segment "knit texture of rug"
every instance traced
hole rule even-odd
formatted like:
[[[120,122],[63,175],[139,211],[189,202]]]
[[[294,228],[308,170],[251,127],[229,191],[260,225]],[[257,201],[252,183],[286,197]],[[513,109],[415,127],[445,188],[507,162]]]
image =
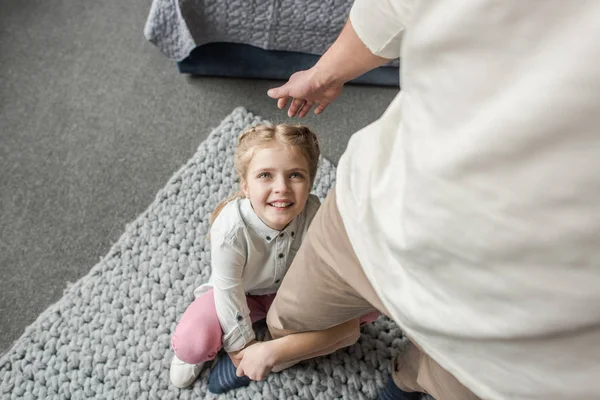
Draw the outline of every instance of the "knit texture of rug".
[[[209,220],[213,208],[236,187],[233,159],[237,136],[247,127],[265,121],[240,107],[224,120],[199,147],[196,153],[167,183],[146,211],[130,224],[108,253],[88,274],[66,290],[62,299],[42,313],[0,361],[0,399],[201,399],[214,397],[207,390],[208,367],[191,388],[179,390],[169,384],[169,367],[171,358],[170,337],[178,320],[193,299],[193,289],[208,279],[210,274]],[[328,356],[304,362],[280,373],[273,373],[264,381],[251,383],[250,387],[230,392],[218,398],[227,399],[374,399],[387,378],[391,360],[402,343],[400,329],[388,319],[380,318],[374,323],[363,328],[359,343]],[[313,191],[323,199],[335,180],[335,166],[322,158]]]

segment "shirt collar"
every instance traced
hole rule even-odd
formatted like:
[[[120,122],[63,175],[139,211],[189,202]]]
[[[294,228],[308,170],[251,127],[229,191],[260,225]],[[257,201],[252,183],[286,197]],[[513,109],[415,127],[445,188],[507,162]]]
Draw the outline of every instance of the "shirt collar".
[[[277,236],[282,234],[287,235],[293,239],[298,234],[297,230],[299,224],[298,220],[303,216],[304,211],[290,222],[282,231],[278,231],[267,226],[258,216],[252,207],[249,199],[245,198],[241,200],[241,212],[244,219],[249,226],[265,240],[269,242],[277,238]]]

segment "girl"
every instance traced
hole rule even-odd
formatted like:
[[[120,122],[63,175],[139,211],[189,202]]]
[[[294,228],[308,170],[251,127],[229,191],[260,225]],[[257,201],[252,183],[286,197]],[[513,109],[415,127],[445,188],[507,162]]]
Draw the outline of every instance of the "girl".
[[[205,362],[214,359],[221,347],[234,358],[238,352],[254,342],[255,337],[252,325],[257,320],[264,319],[276,292],[320,204],[318,198],[309,194],[315,178],[320,150],[316,136],[306,127],[281,124],[272,126],[259,125],[246,131],[239,137],[235,157],[235,164],[242,190],[219,205],[213,214],[210,233],[212,274],[208,283],[199,287],[194,292],[196,299],[185,311],[172,337],[172,345],[175,353],[170,366],[170,380],[176,386],[182,388],[191,385],[199,374]],[[222,357],[211,375],[209,389],[217,393],[248,384],[248,377],[236,378],[234,367],[229,357]],[[233,367],[233,374],[228,373]]]

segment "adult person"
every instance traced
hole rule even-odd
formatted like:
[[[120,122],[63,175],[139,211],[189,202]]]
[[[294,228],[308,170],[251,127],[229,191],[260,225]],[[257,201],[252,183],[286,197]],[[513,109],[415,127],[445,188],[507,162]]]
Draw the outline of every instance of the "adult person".
[[[380,398],[416,398],[415,392],[428,392],[439,400],[476,398],[493,399],[547,399],[600,398],[600,177],[600,69],[597,64],[600,59],[600,2],[591,1],[465,1],[457,2],[356,0],[341,35],[313,68],[293,74],[286,84],[267,93],[292,115],[305,116],[313,106],[318,115],[339,95],[345,82],[400,55],[402,90],[379,119],[354,135],[339,162],[336,186],[319,210],[266,318],[275,338],[299,332],[330,329],[375,307],[393,318],[413,343],[396,361],[391,380]],[[319,307],[306,306],[307,299]]]

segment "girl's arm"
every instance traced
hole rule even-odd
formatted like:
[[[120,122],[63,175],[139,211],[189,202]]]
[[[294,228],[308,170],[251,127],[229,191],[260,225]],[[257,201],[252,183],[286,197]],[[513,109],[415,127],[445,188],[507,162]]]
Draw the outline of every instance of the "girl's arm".
[[[211,230],[211,253],[212,279],[214,287],[214,300],[218,318],[223,331],[223,346],[225,351],[230,352],[237,351],[243,348],[255,338],[250,317],[250,311],[247,304],[243,282],[243,272],[246,261],[245,250],[240,243],[232,233],[222,233],[218,227],[219,218],[217,218]]]
[[[245,375],[254,380],[263,380],[271,370],[280,371],[304,360],[332,353],[341,348],[351,345],[356,342],[360,334],[359,319],[357,318],[323,331],[312,331],[293,334],[269,341],[252,344],[238,353],[236,357],[239,362],[237,373],[238,377]]]

